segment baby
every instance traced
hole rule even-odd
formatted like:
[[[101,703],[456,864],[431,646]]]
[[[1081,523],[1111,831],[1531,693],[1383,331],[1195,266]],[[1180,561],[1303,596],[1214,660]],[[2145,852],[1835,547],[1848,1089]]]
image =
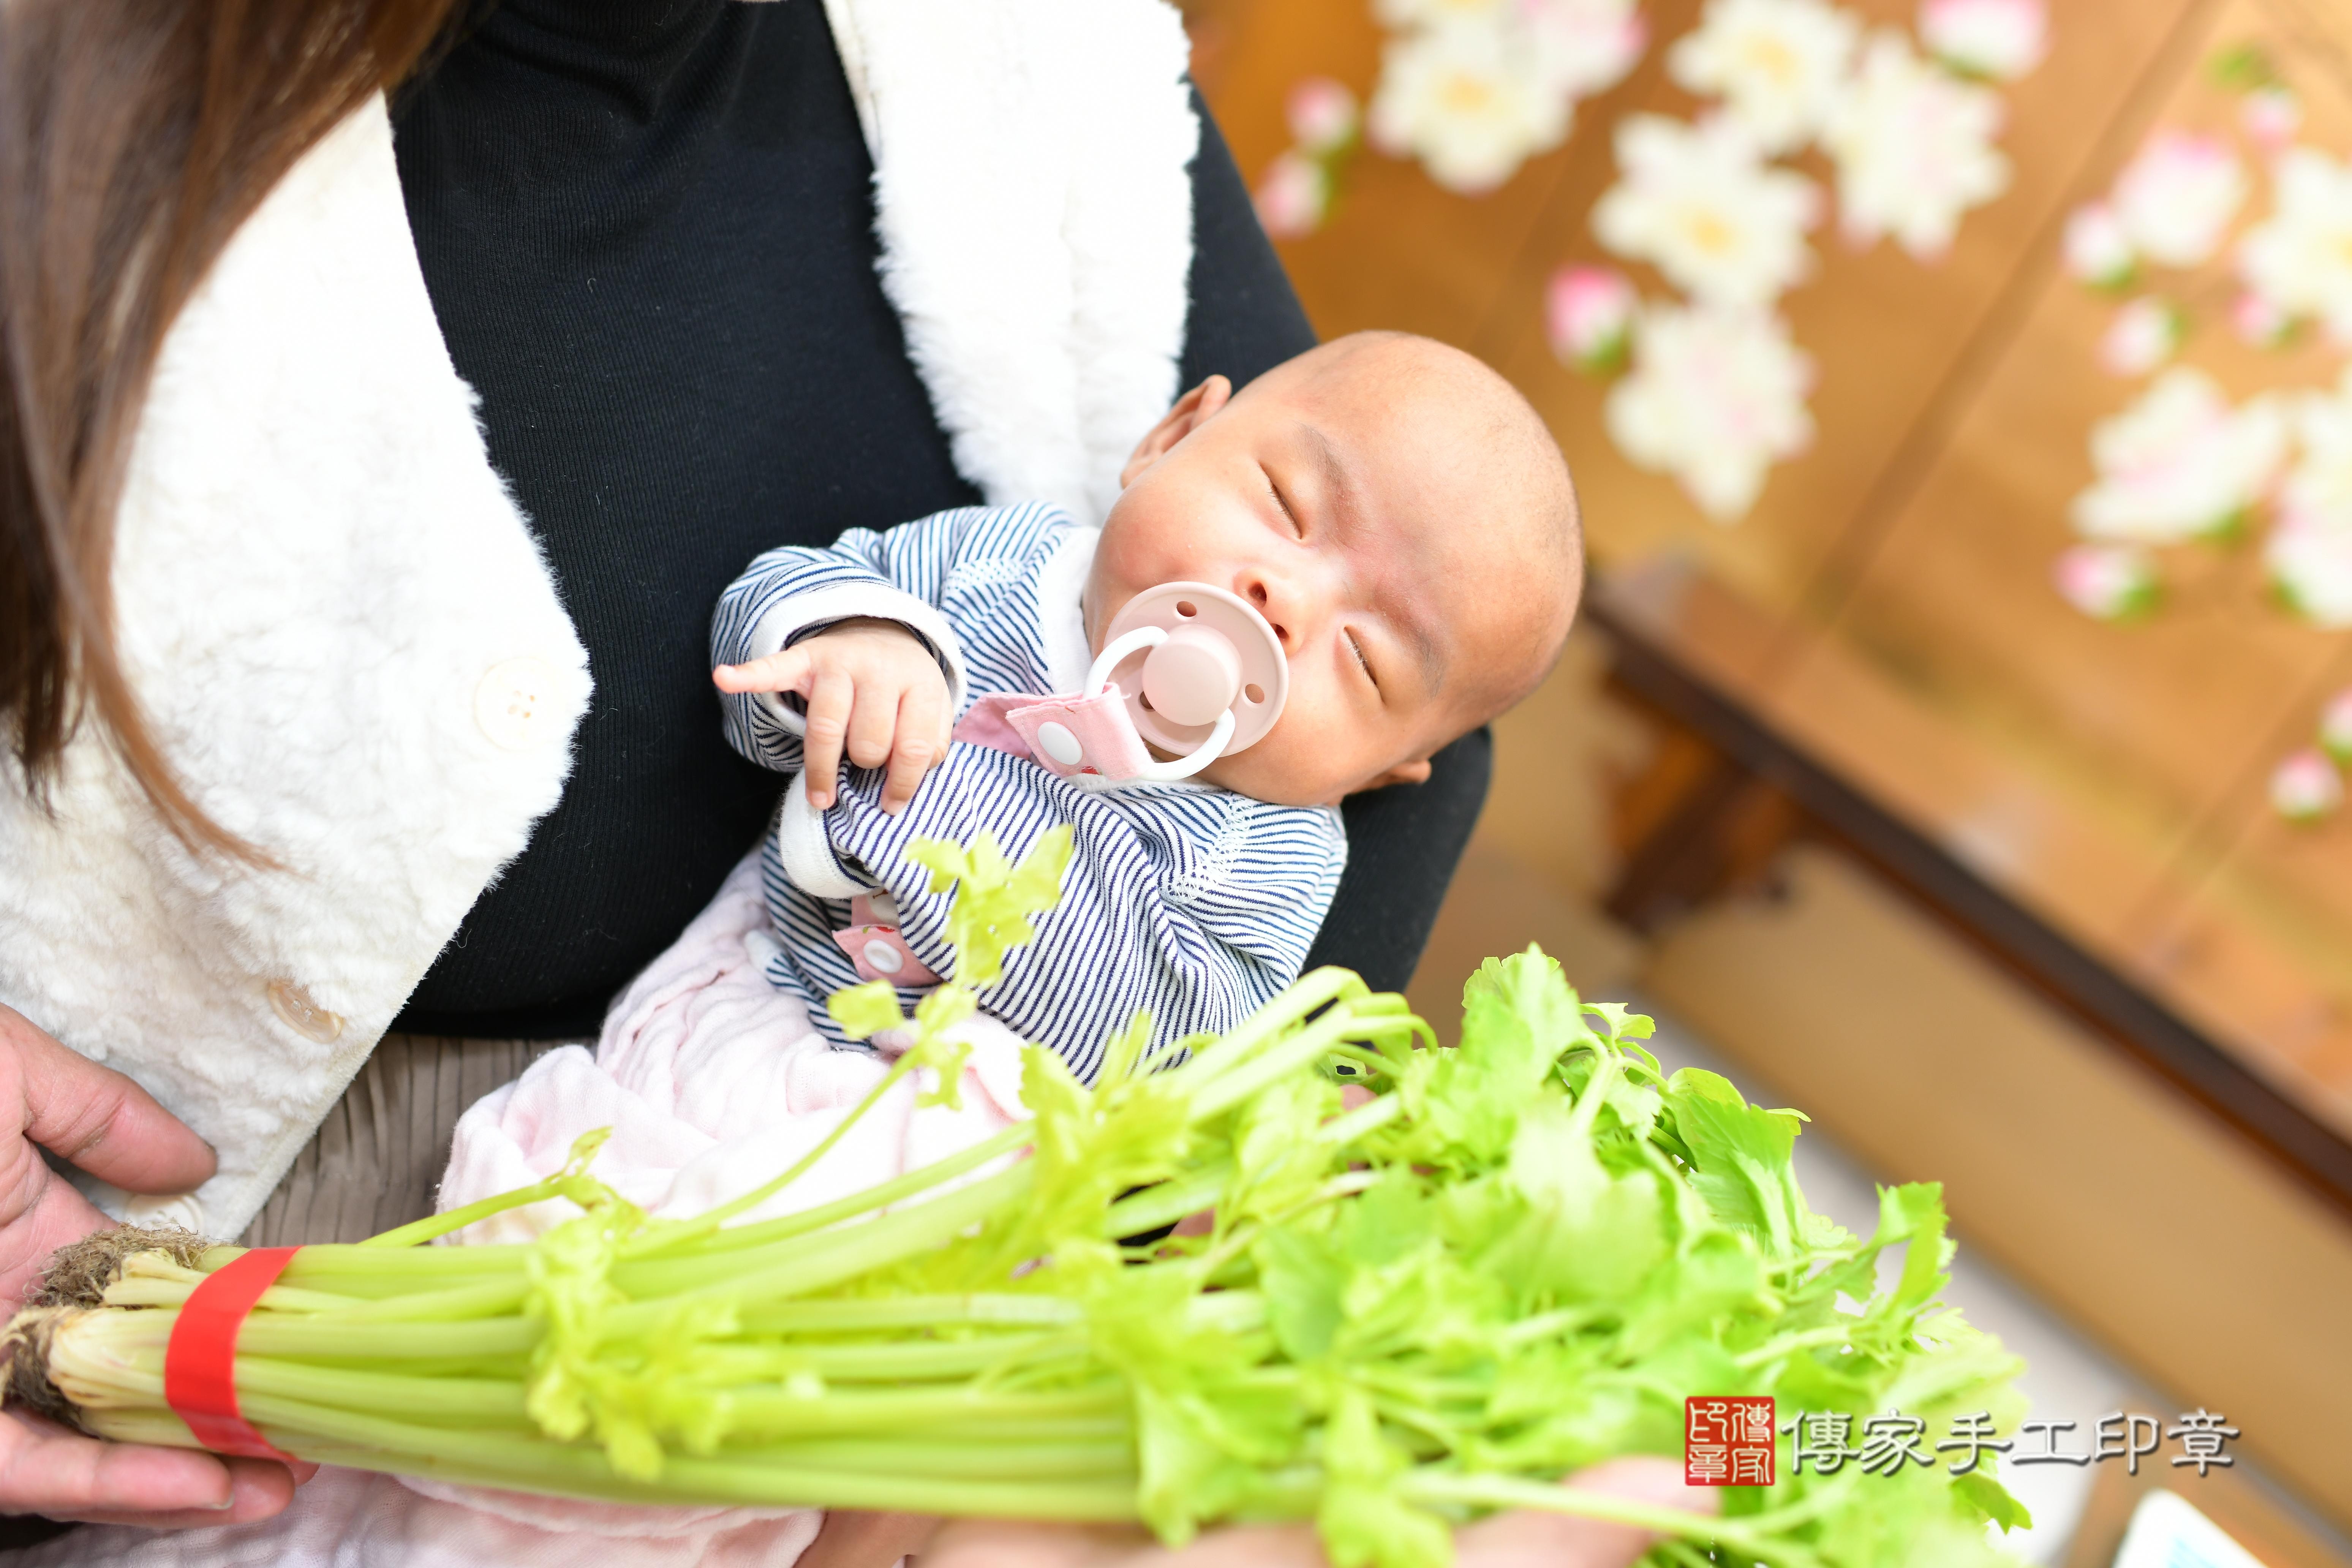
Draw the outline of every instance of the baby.
[[[1435,752],[1516,704],[1550,668],[1566,638],[1582,581],[1578,513],[1567,466],[1538,415],[1507,382],[1468,354],[1403,333],[1363,333],[1311,350],[1234,393],[1220,375],[1190,391],[1139,445],[1121,475],[1122,493],[1098,531],[1046,505],[953,510],[886,531],[854,531],[829,549],[782,548],[761,556],[720,600],[712,639],[730,741],[748,757],[795,777],[763,851],[774,950],[761,954],[769,981],[812,1002],[811,1016],[839,1041],[822,998],[861,979],[896,979],[907,1006],[952,963],[942,939],[948,905],[903,852],[917,837],[968,842],[984,828],[1015,858],[1057,823],[1076,832],[1063,897],[983,1000],[1013,1032],[1048,1045],[1089,1079],[1111,1033],[1148,1008],[1155,1042],[1231,1026],[1296,978],[1336,890],[1347,849],[1336,805],[1353,792],[1426,778]],[[1183,778],[1105,779],[1049,765],[1009,731],[989,693],[1078,694],[1122,610],[1156,585],[1179,582],[1224,590],[1256,614],[1288,689],[1270,731]]]
[[[653,1215],[682,1218],[751,1189],[819,1146],[885,1074],[875,1056],[824,1048],[810,1021],[841,1042],[821,999],[879,971],[866,934],[888,929],[906,995],[952,962],[941,939],[947,905],[902,852],[918,835],[967,842],[984,827],[1015,858],[1059,823],[1076,829],[1063,899],[986,992],[960,1105],[920,1108],[908,1082],[749,1220],[824,1204],[976,1143],[1021,1115],[1019,1037],[1045,1042],[1091,1079],[1108,1034],[1149,1007],[1157,1041],[1230,1026],[1295,978],[1334,893],[1346,853],[1336,803],[1357,790],[1426,777],[1434,752],[1517,702],[1549,668],[1567,635],[1581,578],[1576,508],[1565,463],[1530,407],[1470,357],[1419,338],[1365,333],[1307,353],[1234,394],[1220,376],[1188,393],[1133,453],[1118,501],[1098,531],[1047,506],[970,509],[761,558],[722,600],[713,634],[730,737],[751,757],[797,775],[762,852],[765,916],[746,868],[614,1005],[596,1050],[554,1049],[460,1120],[438,1202],[444,1211],[539,1180],[563,1163],[580,1133],[610,1129],[595,1173]],[[493,1492],[329,1468],[282,1514],[205,1548],[221,1561],[674,1564],[795,1561],[818,1531],[814,1510],[632,1508]],[[1286,695],[1270,730],[1188,777],[1103,782],[1035,758],[1002,720],[997,693],[1078,693],[1124,609],[1171,582],[1228,594]],[[84,1540],[80,1560],[183,1563],[179,1538],[114,1528]],[[479,1221],[457,1240],[524,1242],[576,1211],[552,1201]]]

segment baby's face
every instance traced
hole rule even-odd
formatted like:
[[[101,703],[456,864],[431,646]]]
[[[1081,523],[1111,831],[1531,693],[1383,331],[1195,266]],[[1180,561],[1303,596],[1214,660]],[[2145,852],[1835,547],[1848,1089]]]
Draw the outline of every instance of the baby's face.
[[[1426,777],[1429,755],[1505,706],[1549,663],[1571,614],[1577,584],[1572,552],[1529,548],[1528,530],[1496,500],[1494,422],[1403,363],[1360,363],[1364,355],[1313,374],[1285,365],[1229,400],[1220,377],[1188,395],[1138,450],[1101,535],[1084,603],[1089,647],[1099,652],[1109,623],[1133,595],[1170,580],[1199,581],[1229,590],[1255,606],[1273,627],[1288,658],[1289,693],[1281,719],[1255,746],[1211,764],[1202,778],[1256,798],[1288,805],[1329,805],[1358,790]]]

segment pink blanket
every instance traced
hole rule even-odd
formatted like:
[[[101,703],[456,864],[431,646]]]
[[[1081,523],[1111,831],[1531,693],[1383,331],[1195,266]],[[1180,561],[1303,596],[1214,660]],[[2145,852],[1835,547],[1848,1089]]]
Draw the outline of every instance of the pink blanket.
[[[563,1047],[461,1117],[438,1202],[443,1210],[535,1182],[560,1168],[579,1134],[602,1126],[614,1129],[592,1171],[655,1216],[688,1216],[764,1183],[814,1148],[885,1074],[887,1058],[835,1049],[810,1025],[804,1005],[766,983],[760,967],[772,949],[755,858],[746,858],[689,929],[614,1005],[596,1051]],[[314,1568],[723,1568],[790,1565],[814,1539],[822,1516],[812,1510],[625,1508],[443,1486],[331,1468],[302,1489],[285,1515],[251,1526],[160,1533],[117,1527],[89,1527],[21,1555],[23,1564],[110,1563],[142,1568],[237,1568],[279,1563]],[[1019,1117],[1019,1040],[993,1018],[973,1018],[960,1111],[914,1106],[921,1073],[903,1083],[803,1177],[745,1217],[756,1219],[826,1203],[981,1141]],[[467,1244],[525,1240],[577,1210],[554,1200],[476,1224],[455,1238]]]

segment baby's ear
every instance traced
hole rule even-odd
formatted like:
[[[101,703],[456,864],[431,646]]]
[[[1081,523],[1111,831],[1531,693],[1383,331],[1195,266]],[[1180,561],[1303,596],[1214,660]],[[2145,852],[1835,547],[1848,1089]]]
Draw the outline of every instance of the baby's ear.
[[[1216,374],[1187,392],[1138,445],[1121,471],[1119,481],[1123,489],[1185,437],[1193,429],[1222,409],[1232,396],[1232,385],[1227,377]]]

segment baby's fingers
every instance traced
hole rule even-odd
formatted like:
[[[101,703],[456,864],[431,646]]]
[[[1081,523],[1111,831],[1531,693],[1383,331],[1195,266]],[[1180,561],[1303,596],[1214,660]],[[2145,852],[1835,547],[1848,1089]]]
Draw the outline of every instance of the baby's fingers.
[[[896,816],[908,803],[927,772],[943,759],[949,739],[944,693],[934,683],[924,683],[904,692],[898,711],[895,739],[881,802],[884,813]]]
[[[870,680],[862,684],[849,719],[845,749],[851,763],[861,768],[881,767],[891,758],[899,708],[886,680]]]
[[[807,700],[807,714],[803,737],[804,766],[808,778],[807,795],[812,807],[829,810],[834,803],[845,742],[851,722],[856,694],[853,681],[847,674],[830,668],[818,672]]]
[[[805,646],[787,648],[739,665],[719,665],[713,671],[713,680],[719,689],[731,693],[803,691],[812,661]]]

